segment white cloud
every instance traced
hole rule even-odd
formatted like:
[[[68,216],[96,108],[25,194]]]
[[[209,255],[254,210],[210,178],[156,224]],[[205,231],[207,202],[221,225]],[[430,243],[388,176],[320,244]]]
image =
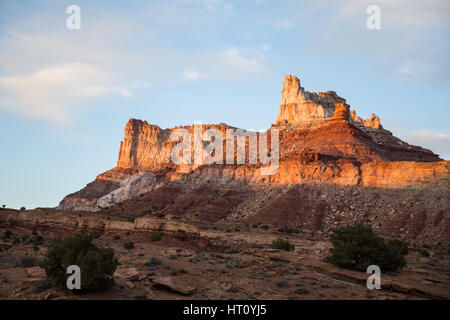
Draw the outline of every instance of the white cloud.
[[[285,20],[283,20],[276,23],[275,22],[275,27],[282,30],[285,29],[289,29],[295,27],[295,23],[291,22],[293,21]]]
[[[431,150],[436,153],[440,155],[443,159],[450,159],[450,135],[446,134],[439,133],[435,133],[428,131],[423,130],[419,131],[415,131],[406,136],[404,140],[411,144],[421,146]]]
[[[311,16],[317,20],[312,22],[308,17],[298,18],[299,26],[305,25],[309,26],[314,22],[320,32],[309,48],[319,52],[334,54],[338,51],[347,54],[349,51],[353,53],[362,53],[373,66],[386,73],[423,82],[434,83],[449,79],[450,68],[447,51],[449,43],[447,34],[450,27],[450,2],[446,0],[432,0],[428,1],[414,0],[379,0],[375,2],[371,0],[362,0],[358,1],[348,0],[337,1],[331,0],[318,0],[314,5],[315,9],[325,13],[317,18],[317,14]],[[366,21],[369,16],[366,12],[366,8],[373,4],[379,6],[381,11],[381,30],[367,30]]]
[[[93,65],[85,63],[67,63],[42,69],[30,74],[22,76],[6,76],[0,77],[0,89],[8,94],[2,98],[1,108],[11,112],[31,117],[51,120],[61,124],[67,123],[70,118],[71,112],[74,108],[79,108],[80,102],[84,99],[97,97],[111,93],[115,93],[125,97],[131,97],[132,93],[128,90],[119,86],[114,83],[114,77],[110,74]]]
[[[186,78],[188,80],[197,80],[203,77],[203,75],[196,71],[192,70],[185,70],[183,73],[184,78]]]
[[[225,50],[218,52],[219,63],[235,71],[247,73],[257,73],[262,71],[263,69],[260,59],[251,58],[247,58],[242,55],[237,48],[232,48]]]

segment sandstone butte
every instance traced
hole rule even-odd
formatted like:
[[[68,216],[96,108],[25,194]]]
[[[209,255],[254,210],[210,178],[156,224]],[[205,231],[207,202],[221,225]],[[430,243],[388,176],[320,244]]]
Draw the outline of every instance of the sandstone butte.
[[[66,210],[98,210],[176,182],[194,185],[209,183],[213,185],[275,187],[305,184],[317,185],[321,184],[375,188],[399,188],[421,186],[425,184],[450,178],[450,162],[443,160],[431,151],[417,146],[413,146],[397,138],[382,126],[379,117],[373,114],[369,119],[361,119],[349,106],[344,98],[340,97],[333,91],[315,93],[305,91],[297,77],[287,74],[283,85],[281,102],[275,124],[267,130],[268,138],[272,129],[279,129],[279,169],[277,173],[269,176],[260,174],[261,164],[248,164],[248,138],[246,142],[247,159],[244,165],[217,164],[207,165],[175,165],[170,158],[172,149],[178,142],[171,141],[170,134],[174,129],[183,128],[193,132],[195,126],[189,126],[164,129],[137,119],[130,119],[125,127],[125,136],[121,143],[116,167],[100,175],[83,189],[67,196],[62,200],[58,208]],[[203,131],[211,128],[220,129],[225,138],[225,131],[231,126],[222,123],[215,125],[201,125]]]

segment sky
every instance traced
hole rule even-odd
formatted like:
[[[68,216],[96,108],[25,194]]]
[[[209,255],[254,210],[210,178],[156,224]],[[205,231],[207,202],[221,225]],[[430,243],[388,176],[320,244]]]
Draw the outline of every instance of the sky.
[[[0,205],[16,208],[54,207],[66,195],[82,188],[99,174],[115,166],[125,124],[129,118],[138,118],[165,128],[194,123],[225,123],[241,128],[258,130],[268,128],[276,120],[284,75],[291,74],[298,76],[304,89],[314,92],[334,90],[364,119],[372,113],[379,115],[383,126],[405,141],[431,149],[445,159],[450,159],[450,130],[449,126],[450,76],[449,56],[450,2],[446,0],[353,0],[279,1],[259,0],[237,1],[228,0],[100,1],[16,1],[0,0]],[[80,7],[80,29],[68,29],[66,22],[71,14],[65,12],[71,4]],[[368,29],[366,20],[372,15],[366,11],[369,4],[380,7],[380,29]]]

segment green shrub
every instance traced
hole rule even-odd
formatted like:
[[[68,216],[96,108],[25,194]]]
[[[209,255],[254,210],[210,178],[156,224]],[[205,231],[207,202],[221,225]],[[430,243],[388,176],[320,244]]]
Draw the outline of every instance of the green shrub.
[[[33,243],[37,245],[42,245],[44,242],[44,240],[42,236],[38,235],[34,237],[31,241]]]
[[[293,250],[294,248],[294,246],[290,244],[290,242],[281,238],[277,238],[279,239],[273,241],[271,245],[272,248],[275,249],[279,249],[287,251]]]
[[[130,241],[131,242],[126,242],[123,246],[125,249],[130,250],[134,248],[134,243]]]
[[[430,254],[426,249],[422,249],[420,252],[422,256],[423,255],[425,257],[429,257],[430,255]]]
[[[21,260],[19,265],[24,268],[27,268],[36,266],[38,264],[36,259],[30,256],[23,256]]]
[[[9,230],[7,230],[4,232],[3,239],[7,240],[5,239],[10,239],[12,235],[12,232]]]
[[[267,225],[262,225],[261,228],[265,230],[268,230],[269,228],[269,226]]]
[[[120,240],[121,236],[120,238],[120,235],[115,235],[113,238],[114,241]]]
[[[230,254],[239,253],[239,250],[235,248],[227,248],[222,251],[226,254]]]
[[[307,289],[303,288],[298,288],[293,292],[296,294],[300,294],[305,295],[309,294],[309,291]]]
[[[277,287],[281,288],[285,288],[289,287],[289,285],[287,281],[281,280],[280,281],[276,281],[275,283]]]
[[[45,291],[53,287],[54,285],[54,284],[51,280],[47,279],[45,279],[37,282],[34,286],[32,290],[33,293],[40,293]]]
[[[160,265],[162,264],[162,260],[156,257],[152,256],[147,263],[144,264],[150,266],[155,266]]]
[[[282,227],[278,229],[278,232],[291,234],[294,233],[298,234],[300,232],[296,229],[295,229],[287,227]]]
[[[343,227],[333,230],[330,237],[333,247],[330,251],[331,255],[324,260],[340,267],[354,269],[360,271],[366,271],[368,266],[373,265],[378,265],[382,271],[391,271],[403,268],[407,264],[404,257],[408,252],[407,243],[400,240],[390,240],[386,242],[384,239],[374,234],[370,226],[360,224],[356,224],[351,226]]]
[[[151,235],[151,240],[150,238],[151,242],[153,242],[160,241],[162,237],[163,236],[159,233],[155,233]]]
[[[114,284],[113,275],[118,263],[114,256],[114,249],[99,247],[92,243],[92,238],[86,234],[81,234],[61,240],[54,241],[50,246],[45,258],[39,265],[46,270],[45,271],[48,279],[52,280],[56,284],[65,284],[70,274],[65,273],[69,265],[76,265],[80,267],[81,273],[81,286],[82,290],[96,290],[105,289]]]

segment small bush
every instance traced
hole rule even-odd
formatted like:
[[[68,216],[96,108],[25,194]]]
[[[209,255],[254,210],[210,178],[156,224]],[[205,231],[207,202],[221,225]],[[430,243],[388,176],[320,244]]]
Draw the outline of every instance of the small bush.
[[[35,293],[40,293],[45,291],[53,287],[54,285],[54,284],[51,280],[47,279],[45,279],[37,282],[32,290]]]
[[[22,206],[20,209],[22,211],[26,210],[26,208]]]
[[[156,242],[161,240],[162,236],[160,233],[155,233],[151,235],[151,242]]]
[[[430,254],[426,249],[422,249],[420,252],[422,256],[423,255],[425,257],[429,257],[430,255]]]
[[[3,238],[6,239],[10,239],[12,235],[12,232],[10,230],[6,230],[4,233],[4,234]]]
[[[116,241],[121,239],[120,235],[116,235],[113,237],[113,241],[114,239]]]
[[[162,264],[162,260],[156,257],[154,257],[152,256],[148,262],[147,261],[146,265],[153,266],[160,265]]]
[[[240,251],[235,248],[226,248],[224,251],[225,254],[229,254],[240,253],[238,252]]]
[[[42,245],[44,242],[44,240],[42,236],[38,235],[36,236],[30,241],[36,245]]]
[[[407,243],[400,240],[390,240],[386,242],[384,239],[374,234],[370,226],[360,224],[356,224],[351,226],[343,227],[333,230],[330,239],[334,247],[330,249],[331,255],[324,260],[340,267],[354,269],[360,271],[366,271],[368,266],[373,265],[378,265],[382,271],[392,271],[403,268],[406,264],[404,256],[408,253]]]
[[[35,258],[28,256],[26,256],[22,258],[19,265],[24,268],[27,268],[37,266],[38,264],[37,260]]]
[[[267,225],[263,225],[259,228],[265,229],[263,230],[268,230],[269,228],[269,226]]]
[[[290,234],[294,233],[298,234],[300,232],[296,229],[295,229],[287,227],[283,227],[278,229],[278,232]]]
[[[130,241],[131,242],[126,242],[123,246],[125,249],[130,250],[134,248],[134,243]]]
[[[283,280],[275,282],[276,286],[280,288],[285,288],[289,287],[289,286],[288,282],[287,282]]]
[[[277,238],[279,239],[273,241],[271,245],[272,248],[275,249],[279,249],[287,251],[290,251],[294,249],[294,246],[290,244],[290,242],[281,238]]]
[[[309,294],[309,291],[307,289],[303,288],[298,288],[293,292],[296,294],[300,294],[305,295]]]
[[[81,286],[82,290],[96,290],[105,289],[114,284],[113,274],[117,267],[118,262],[114,255],[114,249],[99,247],[92,243],[92,238],[86,234],[81,234],[61,240],[57,240],[52,243],[44,259],[39,265],[46,270],[45,271],[48,279],[53,281],[56,284],[61,284],[65,286],[67,279],[70,275],[66,273],[68,265],[76,265],[80,267],[81,273]]]
[[[170,272],[170,276],[171,275],[173,276],[178,275],[178,270],[174,269],[173,268]]]

